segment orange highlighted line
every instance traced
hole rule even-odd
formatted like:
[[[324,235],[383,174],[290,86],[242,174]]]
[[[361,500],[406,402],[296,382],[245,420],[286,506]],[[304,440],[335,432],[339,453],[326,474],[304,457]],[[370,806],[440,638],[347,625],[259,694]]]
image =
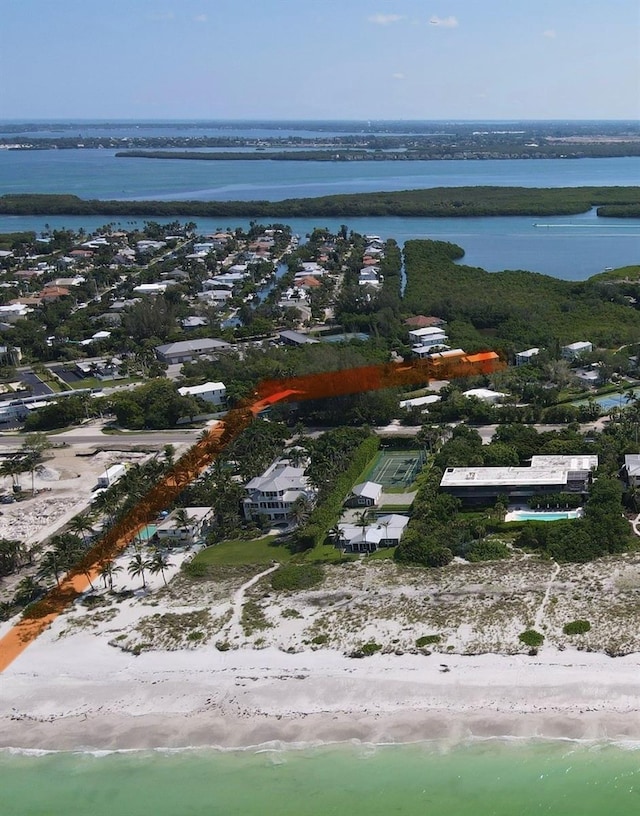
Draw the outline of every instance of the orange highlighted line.
[[[89,587],[91,581],[99,577],[105,564],[111,561],[129,545],[139,530],[156,518],[159,513],[174,502],[183,490],[211,465],[218,455],[246,429],[260,412],[279,402],[318,399],[425,382],[431,379],[445,379],[491,373],[506,366],[493,351],[474,355],[459,355],[435,361],[418,360],[407,363],[393,363],[262,382],[258,387],[253,401],[228,412],[223,420],[181,457],[171,469],[141,500],[129,513],[108,531],[65,578],[41,600],[30,606],[22,618],[0,640],[0,672],[7,668],[37,637]]]

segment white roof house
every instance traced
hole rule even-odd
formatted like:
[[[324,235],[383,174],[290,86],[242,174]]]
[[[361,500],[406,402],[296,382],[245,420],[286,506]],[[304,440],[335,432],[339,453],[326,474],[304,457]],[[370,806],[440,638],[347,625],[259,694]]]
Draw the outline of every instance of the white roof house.
[[[248,520],[257,516],[266,516],[270,521],[279,522],[290,522],[292,518],[292,507],[297,499],[303,498],[312,503],[315,499],[315,492],[311,486],[305,474],[305,468],[292,466],[287,459],[280,459],[271,464],[263,474],[250,480],[245,487],[247,495],[243,502],[244,517]]]
[[[33,310],[26,305],[18,302],[0,306],[0,320],[6,323],[13,324],[18,320],[26,317],[28,313]]]
[[[362,507],[369,507],[378,505],[382,496],[383,490],[383,486],[378,483],[369,481],[357,484],[353,487],[350,495],[345,503],[351,506]]]
[[[640,454],[626,454],[624,458],[624,467],[628,481],[631,485],[636,486],[640,483]]]
[[[463,392],[463,396],[468,397],[474,397],[488,403],[495,403],[506,397],[507,394],[489,389],[485,388],[474,388]]]
[[[516,366],[526,365],[530,363],[540,352],[540,348],[535,347],[523,351],[516,354],[515,361]]]
[[[399,402],[399,407],[408,409],[416,407],[421,407],[436,403],[442,399],[440,395],[432,394],[433,395],[428,395],[411,399],[403,400]]]
[[[204,355],[209,355],[214,353],[228,350],[232,348],[230,344],[224,341],[212,338],[203,338],[194,340],[180,341],[173,343],[165,344],[155,347],[156,355],[160,361],[172,364],[188,362]]]
[[[185,526],[178,522],[179,510],[172,511],[156,528],[156,535],[160,541],[171,543],[191,543],[202,535],[208,521],[212,514],[212,507],[185,507],[184,509],[188,522]]]
[[[146,294],[150,295],[157,294],[161,294],[165,292],[170,282],[166,280],[165,282],[151,283],[145,283],[134,287],[132,291],[138,294]]]
[[[222,405],[226,399],[226,386],[221,382],[207,382],[201,385],[186,387],[182,387],[178,389],[179,394],[183,396],[195,396],[212,403],[216,405]]]
[[[422,343],[432,338],[437,339],[442,338],[446,341],[447,337],[445,332],[441,327],[425,327],[409,331],[409,337],[417,343]]]
[[[561,348],[561,356],[566,359],[574,359],[582,354],[592,353],[593,349],[593,346],[591,342],[587,341],[577,341]]]
[[[389,547],[396,546],[400,541],[409,521],[407,516],[396,514],[383,515],[364,528],[360,525],[348,523],[342,523],[338,525],[341,533],[340,547],[351,552],[374,552],[380,547]]]

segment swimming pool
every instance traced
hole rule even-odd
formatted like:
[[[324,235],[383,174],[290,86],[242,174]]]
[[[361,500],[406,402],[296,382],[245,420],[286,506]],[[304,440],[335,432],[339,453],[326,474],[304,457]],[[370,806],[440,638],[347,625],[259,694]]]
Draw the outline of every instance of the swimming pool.
[[[545,511],[514,511],[508,514],[504,521],[540,521],[544,522],[562,520],[567,520],[579,518],[583,513],[579,508],[575,510],[551,512]]]

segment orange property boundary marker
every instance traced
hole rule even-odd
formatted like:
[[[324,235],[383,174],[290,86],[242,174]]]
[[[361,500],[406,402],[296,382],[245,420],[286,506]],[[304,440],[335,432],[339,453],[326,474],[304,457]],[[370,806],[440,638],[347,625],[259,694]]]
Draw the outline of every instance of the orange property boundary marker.
[[[29,607],[27,612],[0,640],[0,672],[4,671],[37,637],[89,587],[91,579],[98,578],[104,565],[112,560],[129,545],[139,530],[156,518],[159,513],[174,501],[186,487],[208,468],[220,453],[244,431],[261,411],[278,402],[319,399],[425,382],[431,379],[445,379],[491,373],[506,366],[494,352],[484,352],[476,355],[463,355],[437,360],[419,360],[408,363],[392,363],[264,382],[259,385],[254,401],[227,413],[225,419],[194,445],[124,518],[111,528],[64,579],[42,599]]]

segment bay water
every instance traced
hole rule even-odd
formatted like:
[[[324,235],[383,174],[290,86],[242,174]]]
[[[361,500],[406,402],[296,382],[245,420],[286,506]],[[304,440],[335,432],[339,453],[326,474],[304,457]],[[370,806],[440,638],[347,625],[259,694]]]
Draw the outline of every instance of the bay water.
[[[113,150],[0,151],[0,194],[36,192],[72,193],[84,198],[131,198],[223,200],[281,199],[341,193],[468,185],[512,185],[550,187],[593,185],[622,186],[640,184],[640,157],[606,159],[399,162],[387,161],[342,163],[310,162],[175,161],[115,158]],[[492,271],[525,269],[569,280],[582,280],[607,268],[640,263],[640,222],[636,219],[597,219],[595,209],[585,214],[552,217],[402,218],[394,217],[334,219],[301,218],[287,219],[295,233],[305,235],[318,225],[336,231],[345,220],[354,231],[394,238],[401,244],[412,238],[429,238],[457,242],[466,250],[465,263]],[[91,217],[51,216],[0,216],[0,232],[62,228],[94,230],[109,220],[103,216]],[[196,218],[200,232],[238,226],[246,227],[250,219]],[[126,228],[142,224],[144,219],[114,219],[115,226]]]
[[[620,816],[635,816],[640,810],[640,751],[627,747],[560,742],[488,740],[447,748],[429,743],[400,746],[344,745],[309,749],[227,752],[200,750],[110,753],[102,756],[80,753],[56,753],[37,756],[8,752],[0,753],[0,785],[3,813],[13,816],[150,816],[331,816],[378,816],[426,814],[453,816],[531,816],[536,813],[563,816],[600,816],[606,812]]]

